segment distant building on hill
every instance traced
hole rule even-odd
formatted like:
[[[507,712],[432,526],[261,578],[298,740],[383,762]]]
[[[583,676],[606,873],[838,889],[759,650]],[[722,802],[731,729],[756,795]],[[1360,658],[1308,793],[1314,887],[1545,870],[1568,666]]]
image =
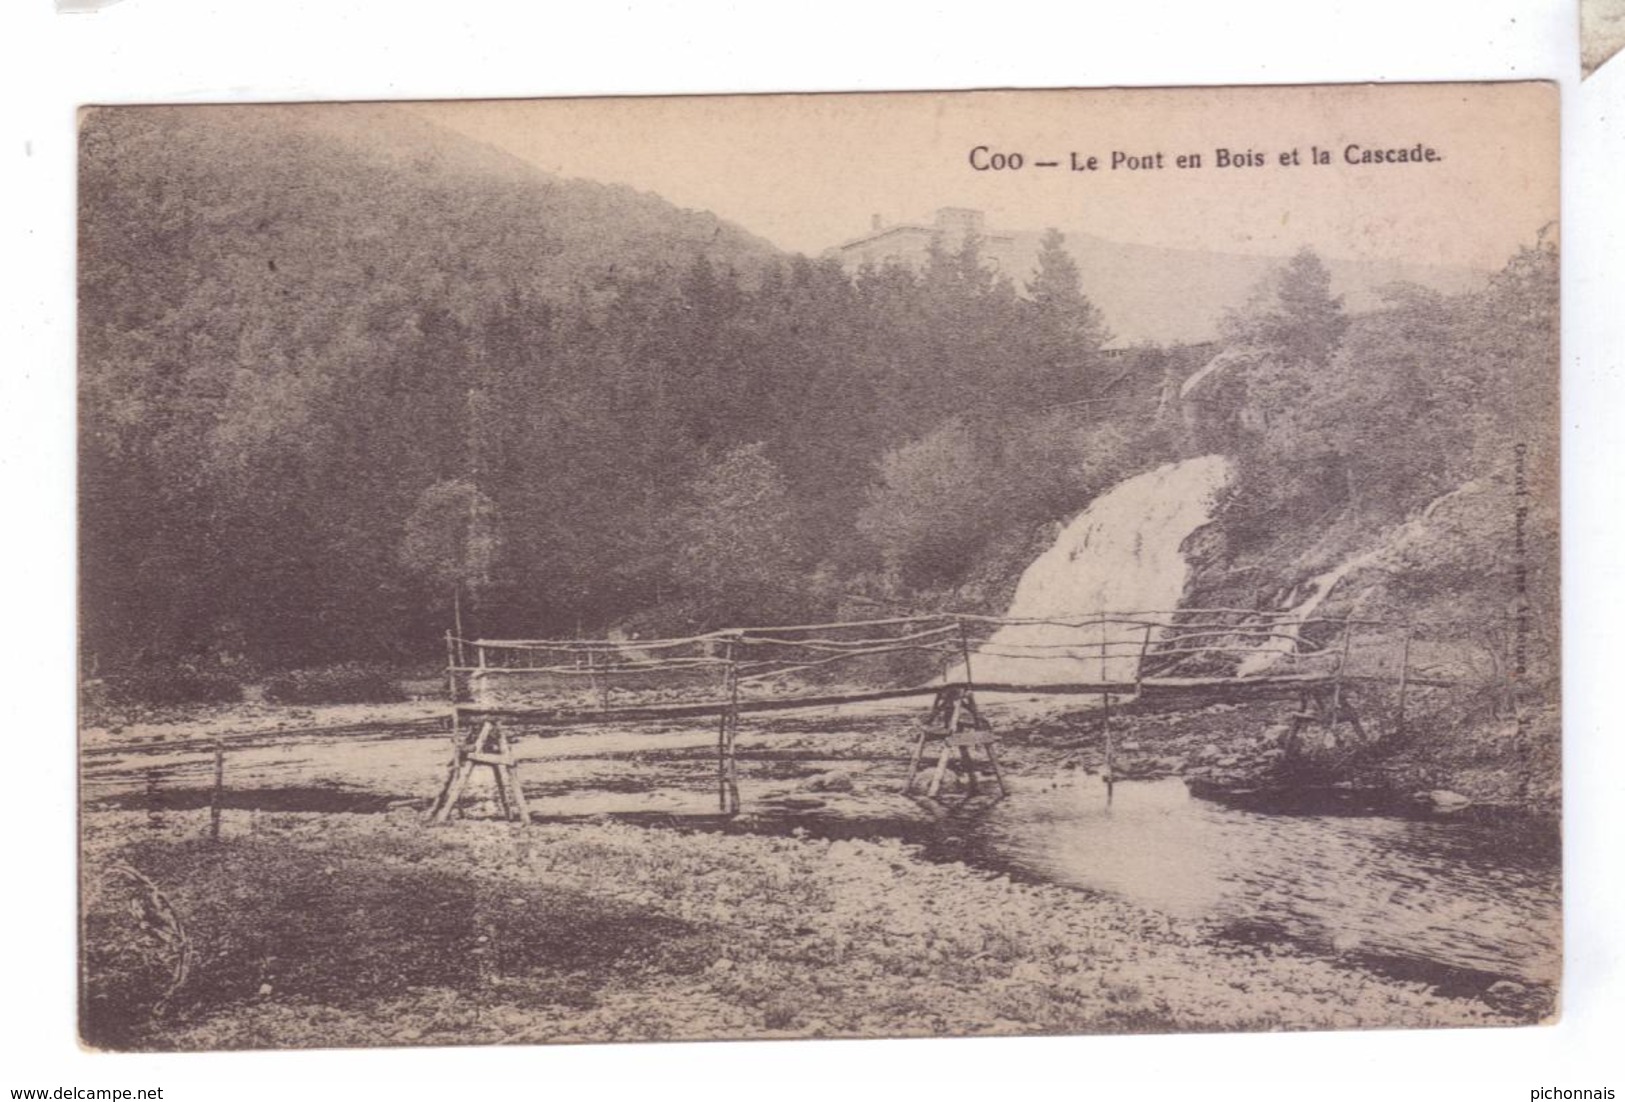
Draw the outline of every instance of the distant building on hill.
[[[1284,256],[1230,253],[1108,239],[1073,228],[1065,230],[1065,247],[1077,264],[1084,294],[1101,310],[1118,343],[1117,356],[1127,356],[1129,347],[1147,342],[1168,346],[1212,341],[1226,312],[1246,307],[1251,291],[1287,262]],[[848,273],[893,261],[917,270],[925,264],[933,239],[953,253],[971,232],[980,236],[983,257],[1023,293],[1036,268],[1046,230],[1039,226],[987,228],[982,210],[944,206],[928,224],[904,223],[885,225],[877,215],[869,232],[824,250],[822,256],[836,259]],[[1382,305],[1380,289],[1395,282],[1412,282],[1451,296],[1480,289],[1487,284],[1488,272],[1404,261],[1328,259],[1333,293],[1345,296],[1345,309],[1353,313]]]
[[[934,239],[949,253],[958,252],[967,237],[974,235],[979,239],[983,263],[1019,281],[1029,273],[1020,270],[1020,251],[1017,235],[987,230],[983,211],[958,207],[944,207],[937,210],[932,225],[904,224],[885,225],[879,215],[874,215],[869,232],[826,250],[824,255],[838,259],[846,270],[855,271],[867,265],[879,267],[891,261],[915,268],[924,266]]]

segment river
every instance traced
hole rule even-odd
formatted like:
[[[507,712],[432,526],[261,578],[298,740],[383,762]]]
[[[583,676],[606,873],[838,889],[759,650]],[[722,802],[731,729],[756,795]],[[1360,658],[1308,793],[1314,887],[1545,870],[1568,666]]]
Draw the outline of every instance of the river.
[[[1255,944],[1280,944],[1473,994],[1502,977],[1525,983],[1554,983],[1560,967],[1560,847],[1555,829],[1503,819],[1411,818],[1385,814],[1269,813],[1232,808],[1192,797],[1180,779],[1118,783],[1109,805],[1098,777],[1071,772],[1042,787],[1024,784],[1018,798],[952,809],[939,822],[925,853],[1084,890],[1106,892],[1177,918],[1197,920],[1219,937]]]

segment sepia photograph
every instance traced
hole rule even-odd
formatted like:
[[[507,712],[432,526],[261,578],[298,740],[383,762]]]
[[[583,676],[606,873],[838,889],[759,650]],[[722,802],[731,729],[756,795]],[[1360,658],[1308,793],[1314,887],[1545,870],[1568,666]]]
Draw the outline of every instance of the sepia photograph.
[[[1538,1027],[1560,1019],[1563,969],[1559,416],[1559,92],[1550,82],[90,106],[78,115],[78,1035],[87,1049],[120,1052],[683,1041]]]

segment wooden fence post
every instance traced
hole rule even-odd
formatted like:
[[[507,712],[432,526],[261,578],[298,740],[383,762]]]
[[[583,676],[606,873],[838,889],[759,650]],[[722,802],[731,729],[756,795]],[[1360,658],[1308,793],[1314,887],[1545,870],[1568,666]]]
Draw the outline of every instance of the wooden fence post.
[[[725,645],[725,678],[723,707],[719,721],[718,740],[718,778],[720,811],[726,815],[737,814],[740,809],[735,748],[738,726],[739,704],[739,684],[734,640],[729,640]]]
[[[1137,697],[1142,691],[1144,670],[1148,654],[1152,631],[1154,630],[1154,623],[1148,622],[1145,626],[1135,677],[1135,691]]]
[[[220,842],[224,773],[224,752],[222,738],[216,737],[213,743],[214,766],[210,810],[210,840],[215,843]]]

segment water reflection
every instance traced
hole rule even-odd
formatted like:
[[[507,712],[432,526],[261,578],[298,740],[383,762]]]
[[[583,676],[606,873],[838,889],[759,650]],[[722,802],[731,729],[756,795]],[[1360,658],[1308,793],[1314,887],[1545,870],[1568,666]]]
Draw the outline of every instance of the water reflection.
[[[1553,983],[1558,971],[1558,858],[1555,839],[1497,824],[1462,821],[1424,821],[1381,816],[1263,814],[1192,799],[1181,780],[1119,784],[1109,806],[1099,778],[1073,774],[1043,788],[1024,787],[1020,799],[948,813],[930,850],[936,857],[954,857],[1071,886],[1113,894],[1176,916],[1209,921],[1244,941],[1288,941],[1320,953]]]

